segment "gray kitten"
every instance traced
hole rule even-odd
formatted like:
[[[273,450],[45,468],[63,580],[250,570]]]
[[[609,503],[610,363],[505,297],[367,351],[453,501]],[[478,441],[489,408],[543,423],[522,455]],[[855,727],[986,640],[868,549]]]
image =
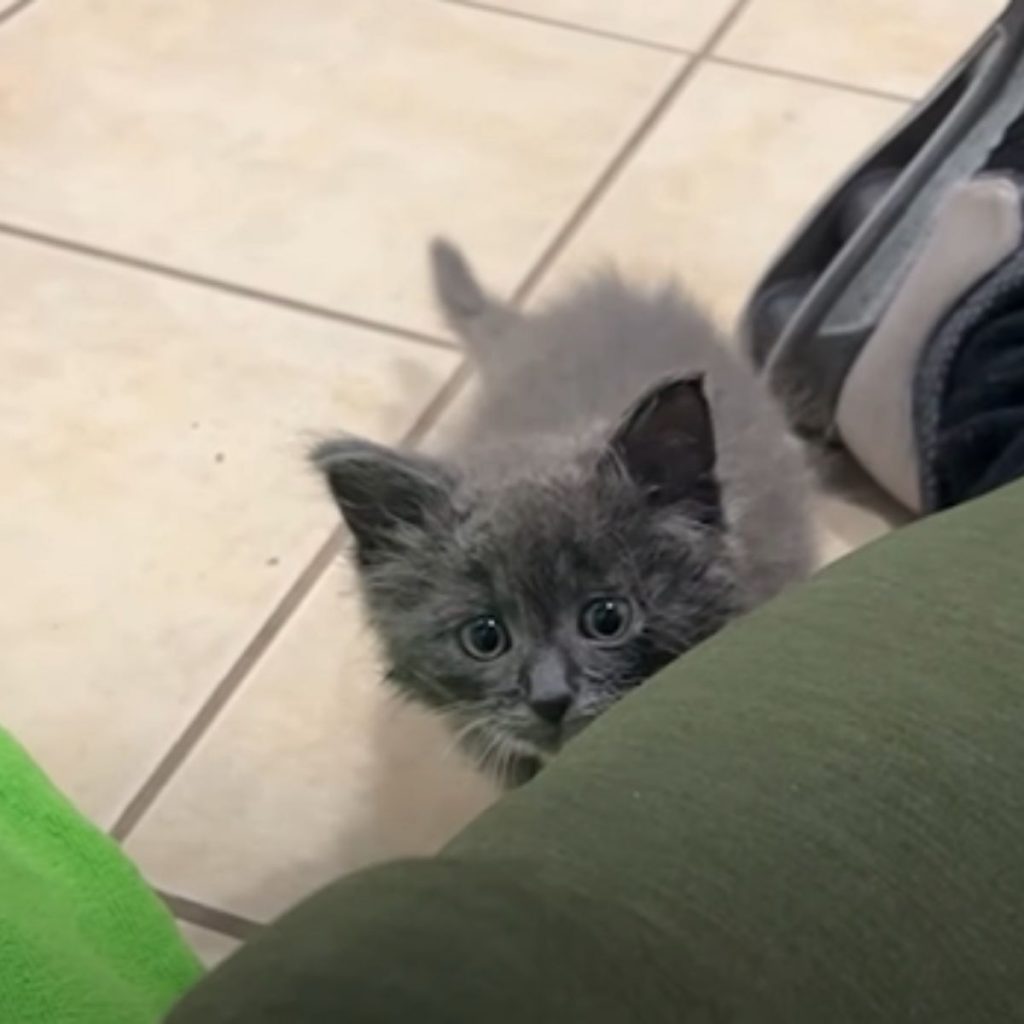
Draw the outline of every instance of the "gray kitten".
[[[443,313],[473,354],[482,380],[482,395],[461,435],[440,460],[347,438],[326,441],[313,454],[350,529],[365,603],[389,664],[389,677],[405,692],[452,717],[463,743],[499,773],[520,781],[603,711],[657,670],[809,570],[812,550],[803,457],[769,396],[690,301],[672,285],[648,291],[628,284],[611,271],[596,275],[537,313],[522,315],[486,294],[456,249],[440,241],[432,249],[435,283]]]

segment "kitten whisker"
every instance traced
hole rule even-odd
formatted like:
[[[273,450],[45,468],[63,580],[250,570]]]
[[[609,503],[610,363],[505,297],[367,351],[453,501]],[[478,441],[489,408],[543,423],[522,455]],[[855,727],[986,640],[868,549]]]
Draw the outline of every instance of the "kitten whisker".
[[[486,717],[478,712],[478,716],[463,723],[452,731],[452,741],[448,751],[449,753],[456,748],[468,746],[475,733],[484,731],[490,724]],[[457,716],[449,715],[450,719]]]
[[[480,763],[500,782],[502,781],[499,773],[497,772],[495,762],[496,755],[502,740],[500,733],[485,733],[486,738],[486,742],[479,756]]]

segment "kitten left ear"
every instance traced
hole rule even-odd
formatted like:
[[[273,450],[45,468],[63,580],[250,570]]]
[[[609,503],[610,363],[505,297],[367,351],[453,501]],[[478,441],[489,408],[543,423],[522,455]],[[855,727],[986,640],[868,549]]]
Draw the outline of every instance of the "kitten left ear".
[[[709,522],[720,520],[720,493],[714,470],[716,457],[713,425],[702,376],[670,379],[662,382],[642,396],[625,417],[611,439],[610,448],[616,462],[643,491],[654,505],[664,506],[680,503],[690,504],[699,517]]]
[[[439,463],[424,457],[400,452],[364,440],[343,438],[322,442],[311,453],[311,461],[323,474],[342,515],[354,538],[358,555],[363,564],[369,564],[395,549],[401,533],[409,528],[422,528],[430,518],[440,515],[451,508],[450,497],[454,481]]]

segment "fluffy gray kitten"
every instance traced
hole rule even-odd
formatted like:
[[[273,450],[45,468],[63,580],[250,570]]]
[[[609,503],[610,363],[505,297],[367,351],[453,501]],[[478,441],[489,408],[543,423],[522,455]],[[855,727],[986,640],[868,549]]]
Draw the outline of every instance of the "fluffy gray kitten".
[[[389,664],[389,677],[409,695],[452,717],[460,740],[508,781],[527,778],[546,757],[649,675],[809,570],[812,551],[804,460],[771,399],[687,297],[672,285],[643,290],[606,271],[585,281],[536,313],[522,315],[486,294],[455,247],[437,241],[432,251],[436,291],[445,317],[467,344],[480,372],[483,392],[463,432],[440,459],[348,438],[326,441],[313,454],[350,529],[365,603]]]

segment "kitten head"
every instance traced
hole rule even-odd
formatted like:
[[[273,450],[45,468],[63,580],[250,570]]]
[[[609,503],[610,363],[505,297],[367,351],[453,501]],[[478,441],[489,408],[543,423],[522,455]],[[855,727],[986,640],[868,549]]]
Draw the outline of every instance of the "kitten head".
[[[480,753],[546,756],[649,675],[723,625],[736,612],[736,585],[714,469],[715,453],[710,414],[700,380],[676,378],[654,388],[633,407],[610,436],[560,452],[477,452],[477,461],[450,464],[356,440],[328,441],[313,454],[351,531],[366,604],[388,660],[390,677],[409,694],[453,716],[466,743]]]

